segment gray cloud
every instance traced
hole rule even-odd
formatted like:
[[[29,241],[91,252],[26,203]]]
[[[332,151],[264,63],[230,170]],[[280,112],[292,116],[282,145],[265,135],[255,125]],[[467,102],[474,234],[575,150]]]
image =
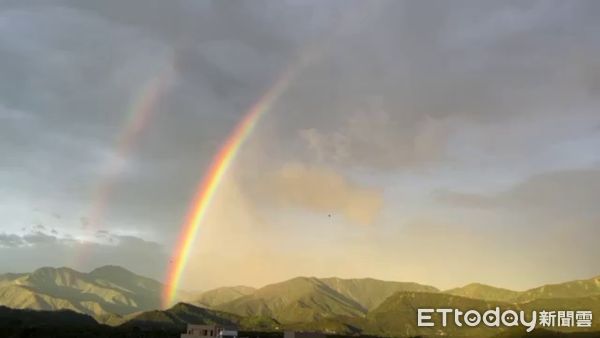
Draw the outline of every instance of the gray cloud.
[[[106,232],[102,241],[77,240],[70,236],[63,234],[59,236],[38,231],[34,231],[21,235],[4,233],[0,234],[0,263],[3,272],[27,272],[39,268],[41,264],[45,266],[68,266],[84,270],[90,268],[109,264],[118,265],[160,280],[164,277],[164,270],[168,263],[167,255],[163,246],[158,243],[145,240],[139,237],[128,235],[122,235]],[[84,266],[76,266],[78,261],[75,257],[88,256]],[[147,259],[153,257],[152,261]]]
[[[313,25],[305,28],[306,18],[313,16],[311,6],[298,6],[298,11],[290,11],[286,5],[271,4],[269,13],[244,4],[232,6],[216,2],[199,5],[183,1],[169,3],[136,1],[125,4],[121,2],[84,3],[77,1],[61,1],[51,4],[35,1],[7,3],[0,20],[5,33],[0,35],[0,70],[3,74],[1,101],[3,116],[9,116],[13,126],[6,125],[0,152],[9,154],[1,159],[14,169],[5,177],[16,195],[36,191],[37,199],[61,201],[57,209],[63,214],[79,210],[85,215],[95,186],[104,179],[102,169],[115,154],[115,141],[132,114],[131,109],[145,84],[167,65],[174,65],[176,73],[174,82],[159,101],[153,119],[133,146],[135,151],[127,160],[132,172],[117,172],[106,222],[134,223],[140,227],[169,227],[180,221],[195,185],[217,147],[247,108],[269,84],[299,45],[326,23],[326,18],[312,18]],[[296,25],[294,30],[275,28]],[[31,116],[29,122],[17,116]]]
[[[300,136],[310,151],[314,153],[318,162],[329,162],[380,168],[394,168],[398,166],[412,166],[431,165],[431,161],[438,161],[444,156],[449,131],[444,120],[427,118],[418,123],[413,130],[397,132],[404,127],[396,123],[389,113],[380,111],[373,111],[369,112],[349,114],[338,129],[330,132],[322,132],[315,128],[300,130]]]
[[[22,236],[23,242],[29,245],[38,245],[51,244],[57,242],[58,238],[55,236],[46,234],[46,233],[40,231],[36,231]]]
[[[2,233],[4,234],[0,234],[0,247],[5,247],[3,248],[10,247],[15,247],[23,245],[24,243],[23,239],[19,236],[14,234],[6,234]]]
[[[84,1],[7,0],[0,3],[0,215],[8,231],[0,239],[4,257],[23,257],[31,266],[61,261],[56,255],[74,255],[81,244],[74,239],[83,232],[102,243],[91,243],[91,265],[123,258],[124,264],[143,266],[154,275],[158,273],[141,254],[162,260],[163,247],[172,247],[198,183],[216,151],[239,120],[273,82],[304,53],[315,54],[314,60],[299,72],[262,119],[235,162],[232,174],[262,182],[283,163],[295,162],[307,168],[333,168],[352,185],[338,193],[352,195],[368,185],[378,192],[366,213],[356,216],[378,229],[396,224],[406,213],[441,213],[440,208],[470,205],[486,210],[520,210],[517,214],[556,215],[563,219],[580,214],[589,225],[597,198],[596,173],[575,170],[599,165],[600,117],[597,112],[600,69],[597,59],[600,43],[597,1],[528,1],[479,2],[404,1],[261,1],[255,2],[130,0]],[[153,108],[152,118],[134,141],[121,169],[107,178],[107,164],[119,156],[116,145],[146,84],[167,68],[174,68],[173,78]],[[94,188],[106,180],[113,182],[101,225],[91,224],[90,208],[95,202]],[[61,218],[44,219],[45,232],[14,235],[24,224],[35,224],[41,216],[31,214],[35,206],[61,214]],[[115,235],[128,233],[161,239],[161,244]],[[432,202],[420,200],[420,194],[428,196],[442,187],[447,191]],[[246,189],[247,201],[257,201],[254,190]],[[500,185],[501,194],[490,193],[486,187]],[[573,172],[547,176],[541,173],[560,170]],[[5,258],[1,266],[16,267]]]
[[[577,224],[586,224],[600,219],[600,213],[595,206],[600,197],[600,170],[594,169],[586,170],[567,170],[537,174],[513,186],[507,190],[490,194],[480,194],[449,191],[438,191],[436,197],[439,201],[454,206],[472,208],[501,208],[513,213],[523,213],[541,217],[540,223],[547,224],[549,219],[555,222],[561,221],[561,226],[565,222],[571,222],[573,227]]]
[[[598,74],[598,64],[589,56],[597,54],[599,40],[591,32],[596,25],[588,14],[596,7],[590,3],[568,4],[533,2],[528,4],[510,3],[469,4],[468,8],[436,2],[411,3],[391,2],[373,16],[364,18],[370,28],[352,30],[334,42],[328,55],[301,76],[281,105],[282,119],[305,130],[312,130],[313,142],[317,137],[321,148],[317,155],[348,165],[393,170],[455,160],[453,142],[461,137],[487,131],[471,141],[471,145],[483,156],[491,154],[485,147],[490,139],[500,138],[510,133],[514,124],[542,135],[543,141],[553,136],[555,125],[575,114],[586,120],[598,120],[593,107],[597,104],[587,78]],[[531,137],[524,136],[521,144],[497,142],[503,147],[501,154],[528,155],[530,150],[522,146],[531,142]],[[538,151],[548,147],[547,143],[538,147]]]

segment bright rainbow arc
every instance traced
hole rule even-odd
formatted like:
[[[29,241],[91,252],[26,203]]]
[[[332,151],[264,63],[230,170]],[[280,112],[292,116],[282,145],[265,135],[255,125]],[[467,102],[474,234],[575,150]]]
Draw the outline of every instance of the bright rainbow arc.
[[[177,291],[180,280],[188,261],[189,254],[195,240],[197,232],[208,210],[218,188],[240,149],[252,132],[260,118],[274,103],[288,85],[291,75],[291,70],[281,76],[269,89],[248,111],[232,132],[213,159],[209,168],[199,186],[178,241],[174,257],[168,271],[166,284],[163,293],[163,307],[167,307],[175,301]]]

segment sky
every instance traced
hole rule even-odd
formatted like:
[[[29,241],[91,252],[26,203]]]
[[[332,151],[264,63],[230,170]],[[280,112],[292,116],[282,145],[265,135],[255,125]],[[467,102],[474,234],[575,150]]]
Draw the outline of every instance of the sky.
[[[148,0],[66,1],[0,0],[0,272],[26,272],[44,266],[68,266],[85,272],[108,263],[163,281],[197,186],[223,142],[256,101],[287,71],[294,70],[290,82],[258,123],[223,180],[198,233],[181,281],[186,290],[203,290],[226,285],[260,286],[298,276],[373,278],[424,283],[444,289],[479,282],[520,290],[544,284],[592,277],[600,274],[600,209],[600,21],[600,3],[593,1],[273,1],[170,1]]]

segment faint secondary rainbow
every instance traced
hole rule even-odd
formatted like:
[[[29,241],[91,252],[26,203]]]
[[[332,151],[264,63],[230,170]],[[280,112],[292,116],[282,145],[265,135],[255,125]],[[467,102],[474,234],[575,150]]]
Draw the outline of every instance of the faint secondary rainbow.
[[[115,152],[116,157],[108,161],[103,180],[97,186],[94,194],[92,210],[89,216],[91,224],[98,224],[101,220],[109,198],[115,184],[118,175],[123,169],[124,161],[129,157],[132,150],[134,148],[141,133],[148,123],[157,103],[162,95],[168,76],[165,71],[148,82],[141,91],[128,113],[123,126],[116,140]]]
[[[242,146],[254,129],[261,116],[269,109],[285,89],[290,81],[292,71],[288,71],[281,75],[277,80],[267,91],[247,112],[231,133],[212,160],[209,168],[198,187],[197,191],[179,237],[168,273],[165,287],[163,291],[163,306],[167,307],[175,301],[177,290],[198,230],[207,212],[220,184]]]
[[[132,103],[118,135],[115,141],[114,152],[115,156],[107,161],[106,166],[103,171],[102,178],[94,188],[92,193],[91,206],[87,216],[87,229],[83,229],[87,234],[93,236],[95,231],[102,223],[107,206],[115,186],[118,182],[118,176],[123,170],[124,163],[130,156],[138,141],[141,134],[146,127],[160,100],[171,77],[172,68],[168,67],[149,80],[142,88]],[[76,256],[76,264],[80,265],[86,257],[85,253]]]

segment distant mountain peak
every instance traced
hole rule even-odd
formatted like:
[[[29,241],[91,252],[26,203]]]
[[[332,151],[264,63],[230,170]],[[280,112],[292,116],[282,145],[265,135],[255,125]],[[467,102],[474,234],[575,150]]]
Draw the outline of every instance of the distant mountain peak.
[[[183,302],[178,302],[166,310],[169,311],[176,311],[194,309],[194,310],[201,309],[205,309],[205,308],[187,303]]]
[[[117,265],[106,265],[96,268],[89,272],[93,275],[95,274],[97,275],[110,274],[121,274],[136,275],[136,274],[125,268]]]
[[[45,267],[41,267],[33,271],[32,274],[40,274],[61,273],[67,273],[80,274],[82,273],[74,269],[67,267],[51,267],[47,266]]]
[[[245,316],[269,316],[282,323],[300,322],[310,320],[319,320],[337,316],[346,316],[362,318],[368,310],[378,305],[389,296],[399,291],[418,291],[439,292],[436,288],[415,283],[409,283],[382,281],[370,278],[352,279],[344,279],[336,277],[324,278],[299,276],[277,283],[269,284],[245,296],[238,296],[230,301],[218,304],[213,308]]]
[[[159,282],[145,277],[139,276],[119,266],[104,266],[87,273],[82,272],[66,267],[42,267],[30,273],[16,274],[6,274],[2,276],[0,287],[0,304],[16,308],[26,308],[40,310],[56,310],[67,309],[91,315],[100,320],[105,317],[110,319],[110,315],[126,315],[131,313],[153,309],[160,307],[161,292],[163,287]]]
[[[566,304],[573,308],[582,305],[593,307],[600,303],[600,276],[589,279],[546,285],[524,291],[515,291],[478,283],[471,283],[461,287],[441,292],[435,287],[416,283],[387,281],[370,278],[355,278],[347,279],[336,277],[323,278],[299,276],[277,283],[270,284],[257,289],[245,286],[222,287],[201,293],[193,304],[179,303],[164,311],[158,310],[163,286],[160,282],[136,274],[123,267],[115,265],[104,265],[87,273],[64,267],[42,267],[31,273],[0,275],[0,305],[41,310],[57,310],[66,309],[91,315],[100,322],[111,325],[118,325],[125,322],[137,326],[184,327],[186,323],[238,323],[240,327],[278,329],[283,327],[350,331],[360,327],[367,328],[374,323],[389,330],[381,333],[394,334],[407,331],[411,324],[398,318],[405,316],[418,304],[433,304],[446,305],[451,303],[470,304],[486,308],[491,305],[502,304],[506,306],[544,307]]]

